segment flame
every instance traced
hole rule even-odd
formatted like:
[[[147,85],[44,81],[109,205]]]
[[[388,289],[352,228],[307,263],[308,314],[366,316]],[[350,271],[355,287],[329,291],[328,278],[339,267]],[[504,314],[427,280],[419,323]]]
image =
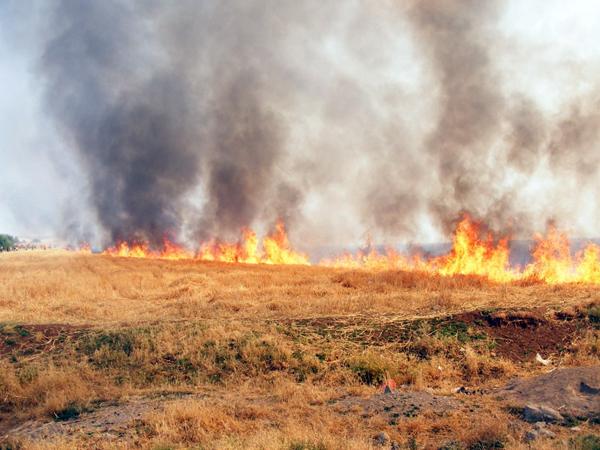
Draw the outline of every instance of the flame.
[[[577,280],[586,283],[593,283],[597,284],[600,283],[600,248],[598,245],[591,243],[586,246],[579,258],[580,262],[577,268]]]
[[[107,248],[103,253],[109,256],[139,258],[151,258],[173,260],[190,260],[215,261],[231,263],[260,264],[282,264],[309,265],[308,256],[293,250],[289,241],[283,221],[278,221],[272,234],[265,236],[262,240],[262,250],[259,249],[259,240],[256,233],[249,229],[243,229],[240,241],[235,243],[222,242],[215,240],[201,243],[197,252],[190,251],[184,247],[165,238],[161,249],[157,250],[151,248],[147,242],[135,243],[119,242],[113,247]]]
[[[600,246],[590,243],[574,256],[566,234],[550,226],[545,235],[536,235],[531,262],[522,269],[510,265],[509,239],[505,235],[497,239],[491,232],[482,232],[482,227],[468,215],[464,215],[453,233],[451,250],[444,255],[426,258],[419,254],[405,255],[392,248],[380,252],[368,242],[366,248],[355,253],[346,252],[332,259],[324,259],[318,265],[350,269],[419,271],[441,276],[468,275],[477,276],[502,283],[520,280],[535,280],[549,284],[566,283],[600,283]],[[172,260],[193,260],[251,264],[294,265],[310,265],[308,256],[294,250],[291,245],[283,222],[278,220],[272,232],[261,238],[251,229],[243,229],[238,242],[226,242],[213,239],[200,244],[196,252],[165,238],[160,249],[155,249],[145,242],[120,242],[104,251],[105,255],[136,258],[152,258]]]
[[[380,253],[373,249],[366,251],[360,251],[355,254],[346,253],[332,260],[323,260],[322,264],[334,267],[345,268],[360,268],[390,270],[413,270],[434,273],[445,276],[460,275],[477,275],[501,282],[509,281],[515,278],[515,273],[509,268],[509,257],[508,238],[503,238],[494,246],[493,237],[490,233],[480,238],[480,226],[466,214],[456,227],[452,242],[452,248],[448,254],[424,260],[422,256],[418,254],[407,257],[390,248],[386,249],[384,253]]]
[[[574,266],[574,262],[571,256],[569,241],[565,233],[560,233],[552,224],[548,229],[546,236],[540,235],[535,236],[536,244],[532,253],[534,262],[527,266],[524,272],[525,277],[533,278],[545,281],[553,284],[571,281],[575,274]]]
[[[82,242],[79,246],[78,250],[80,253],[87,254],[91,254],[92,252],[92,250],[91,245],[87,242]]]
[[[571,253],[569,240],[566,234],[558,231],[554,226],[550,226],[546,236],[536,236],[536,243],[533,253],[534,262],[525,268],[524,276],[540,280],[550,284],[565,283],[600,283],[600,247],[594,243],[590,243],[573,257]]]
[[[120,241],[113,247],[108,248],[102,253],[112,256],[124,257],[137,258],[141,258],[158,257],[158,254],[150,250],[148,243],[134,243],[130,244],[124,241]]]
[[[236,262],[250,264],[264,264],[309,265],[309,260],[307,255],[294,251],[291,247],[283,221],[277,221],[274,232],[262,238],[262,251],[259,250],[259,240],[256,233],[252,230],[248,229],[243,229],[241,241],[233,244],[229,243],[211,242],[202,244],[197,259],[209,261]]]
[[[284,224],[282,221],[278,221],[275,226],[275,230],[272,234],[265,237],[263,241],[264,255],[261,262],[269,264],[285,264],[306,265],[310,264],[306,255],[293,251],[288,239]]]
[[[407,257],[392,248],[386,248],[384,253],[380,253],[368,243],[365,250],[359,250],[355,255],[349,252],[345,252],[341,255],[332,259],[323,259],[320,264],[323,265],[336,268],[349,268],[354,269],[363,268],[371,270],[411,270],[416,268],[421,261],[417,254],[412,258]]]
[[[504,282],[514,279],[515,275],[510,269],[508,239],[503,237],[495,246],[490,232],[482,238],[480,234],[480,227],[466,214],[457,226],[453,239],[451,252],[447,255],[435,258],[430,262],[429,269],[446,276],[459,275],[475,275],[485,277],[493,281]]]
[[[345,253],[336,258],[322,260],[321,264],[332,267],[354,269],[361,268],[375,270],[408,270],[426,272],[443,276],[464,275],[473,275],[483,277],[495,282],[506,282],[531,279],[550,284],[567,283],[593,283],[600,284],[600,246],[590,243],[583,250],[573,257],[571,253],[570,243],[565,233],[560,232],[553,226],[549,227],[546,235],[536,235],[532,256],[533,261],[522,270],[510,266],[509,238],[505,236],[495,241],[492,233],[482,233],[480,225],[467,215],[458,223],[453,236],[451,250],[446,254],[425,260],[419,255],[408,258],[391,249],[387,249],[383,254],[373,249],[366,251],[360,251],[355,254]]]

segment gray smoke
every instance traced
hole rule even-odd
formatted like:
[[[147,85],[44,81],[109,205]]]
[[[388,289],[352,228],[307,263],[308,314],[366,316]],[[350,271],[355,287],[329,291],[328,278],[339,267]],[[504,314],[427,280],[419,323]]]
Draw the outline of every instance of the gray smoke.
[[[273,213],[285,217],[299,196],[274,175],[274,169],[285,147],[285,129],[273,107],[271,97],[277,88],[276,81],[282,70],[276,57],[277,49],[266,30],[281,36],[284,26],[273,13],[272,5],[241,2],[188,2],[147,4],[114,0],[92,3],[64,0],[53,11],[50,28],[54,34],[44,53],[42,69],[47,81],[46,104],[67,138],[77,150],[90,179],[91,199],[100,222],[111,240],[148,240],[157,244],[165,236],[178,236],[185,218],[195,206],[185,197],[200,183],[204,184],[207,199],[194,235],[233,233],[254,221],[274,185],[287,192],[288,201]]]
[[[140,42],[152,38],[138,12],[124,3],[112,1],[88,3],[77,1],[62,1],[53,12],[52,29],[57,33],[49,42],[43,57],[43,68],[47,81],[46,96],[47,106],[66,136],[76,149],[89,176],[93,204],[100,222],[112,241],[122,239],[134,240],[141,239],[157,242],[166,234],[174,233],[178,224],[182,196],[197,182],[200,156],[195,146],[194,116],[187,92],[186,80],[181,77],[176,66],[167,61],[163,69],[154,69],[153,55]]]
[[[433,213],[447,229],[461,210],[473,211],[477,216],[490,216],[501,198],[493,190],[498,183],[495,178],[502,173],[489,166],[487,160],[495,140],[499,139],[505,107],[505,99],[497,87],[499,83],[495,71],[492,56],[494,42],[488,31],[498,15],[498,2],[459,1],[449,0],[440,2],[432,1],[417,1],[409,12],[416,38],[429,61],[434,82],[431,90],[438,95],[437,117],[435,128],[425,141],[425,149],[437,172],[440,192],[429,193],[428,204]]]
[[[320,223],[344,224],[353,221],[377,234],[410,239],[426,221],[446,231],[465,210],[498,229],[511,225],[515,231],[533,229],[543,209],[543,221],[572,210],[551,201],[534,210],[522,191],[523,184],[543,167],[558,177],[581,178],[576,186],[593,186],[599,160],[594,148],[600,137],[596,99],[573,99],[564,112],[550,116],[526,93],[506,90],[498,57],[503,47],[497,24],[503,10],[501,1],[423,0],[385,6],[354,0],[327,6],[317,1],[232,0],[180,1],[176,2],[107,0],[100,2],[62,0],[51,5],[40,69],[45,81],[45,104],[69,145],[75,149],[88,178],[92,206],[109,241],[145,239],[158,244],[164,236],[198,238],[235,235],[243,227],[281,217],[309,229],[302,210],[318,211]],[[404,70],[421,82],[418,88],[399,76]],[[334,239],[335,231],[321,238]]]
[[[400,192],[386,192],[388,197],[393,195],[411,211],[415,211],[414,204],[426,205],[433,217],[444,229],[450,230],[463,212],[469,212],[496,229],[510,226],[514,232],[532,231],[535,214],[529,204],[518,201],[519,185],[508,186],[507,180],[512,176],[530,177],[547,159],[557,176],[576,177],[580,185],[593,179],[597,172],[597,152],[593,151],[598,140],[600,120],[595,108],[584,108],[580,99],[573,99],[568,111],[556,117],[546,117],[531,99],[523,95],[504,92],[497,61],[502,37],[496,27],[501,11],[502,2],[492,1],[485,2],[456,0],[432,1],[416,1],[407,9],[415,40],[427,59],[432,80],[430,91],[437,96],[435,128],[425,139],[423,149],[429,170],[435,170],[437,189],[422,189],[421,193],[402,200],[406,195],[405,188]],[[546,212],[545,220],[568,214],[555,202]],[[400,164],[404,155],[400,151],[395,161]],[[415,172],[419,176],[424,173],[422,169]],[[375,208],[383,206],[376,201]]]

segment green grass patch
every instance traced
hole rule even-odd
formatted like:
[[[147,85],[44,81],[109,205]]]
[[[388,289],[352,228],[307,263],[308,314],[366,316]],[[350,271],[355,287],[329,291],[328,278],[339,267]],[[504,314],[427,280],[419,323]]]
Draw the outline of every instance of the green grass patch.
[[[66,407],[60,410],[52,412],[52,415],[55,421],[66,421],[74,419],[80,416],[83,411],[84,413],[84,408],[79,405],[75,404],[71,404]]]
[[[306,441],[294,441],[288,446],[288,450],[327,450],[327,446],[323,443],[319,442],[317,443]]]
[[[579,436],[569,439],[569,448],[573,450],[600,450],[600,436],[593,434]]]

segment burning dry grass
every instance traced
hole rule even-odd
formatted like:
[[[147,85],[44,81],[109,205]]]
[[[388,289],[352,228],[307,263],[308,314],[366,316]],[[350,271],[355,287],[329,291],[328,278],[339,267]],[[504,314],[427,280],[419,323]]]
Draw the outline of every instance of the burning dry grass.
[[[371,272],[319,267],[244,265],[209,262],[122,258],[64,252],[35,252],[0,255],[0,393],[5,429],[24,420],[64,420],[96,410],[106,401],[127,403],[132,395],[159,398],[166,393],[177,393],[182,399],[162,401],[160,408],[147,410],[124,431],[122,448],[190,448],[373,449],[372,434],[384,430],[405,447],[434,448],[456,442],[455,448],[484,448],[495,443],[518,448],[523,428],[507,426],[510,414],[493,404],[481,406],[475,428],[467,410],[440,417],[425,412],[392,425],[380,417],[364,418],[360,413],[341,415],[331,407],[341,398],[371,396],[387,376],[410,389],[428,389],[447,394],[461,384],[485,389],[505,382],[509,377],[540,372],[546,368],[534,361],[535,352],[542,351],[554,366],[600,364],[597,289],[590,285],[495,284],[478,277],[442,277],[413,272]],[[118,448],[121,444],[92,429],[89,433],[53,434],[44,439],[21,437],[27,448]]]
[[[387,314],[407,318],[418,316],[494,307],[532,307],[576,305],[597,298],[599,290],[593,285],[574,284],[552,285],[537,283],[496,284],[474,276],[446,277],[422,273],[397,271],[385,272],[352,271],[319,267],[250,265],[187,261],[172,261],[120,258],[55,251],[19,253],[0,255],[0,320],[27,323],[60,323],[81,324],[136,323],[157,320],[248,317],[256,318],[307,317],[335,315],[352,315]]]

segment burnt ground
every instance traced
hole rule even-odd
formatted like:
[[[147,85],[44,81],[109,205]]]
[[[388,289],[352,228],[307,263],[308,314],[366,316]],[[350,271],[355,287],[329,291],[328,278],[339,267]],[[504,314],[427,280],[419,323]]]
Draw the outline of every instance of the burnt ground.
[[[518,311],[476,311],[443,317],[409,320],[383,316],[326,317],[292,320],[285,322],[285,332],[294,335],[303,335],[308,338],[315,337],[326,340],[346,340],[367,346],[388,345],[392,344],[426,358],[427,349],[419,347],[418,340],[425,336],[455,338],[462,343],[486,341],[488,348],[492,348],[495,355],[520,363],[534,360],[538,352],[543,357],[556,356],[568,351],[574,340],[588,329],[598,326],[583,312],[567,312],[544,309]]]
[[[357,416],[377,427],[384,423],[392,427],[410,427],[411,421],[419,417],[427,417],[441,436],[451,437],[451,422],[443,422],[458,416],[475,424],[485,419],[498,420],[497,411],[505,410],[521,419],[521,409],[528,404],[555,408],[566,418],[564,423],[551,422],[545,425],[552,428],[556,434],[569,434],[569,427],[585,422],[592,428],[600,416],[600,367],[592,367],[559,369],[539,376],[516,379],[501,388],[488,393],[456,393],[448,395],[403,388],[389,392],[381,392],[364,396],[347,393],[321,406],[330,409],[341,417]],[[34,419],[18,422],[1,422],[0,437],[29,441],[42,441],[59,437],[71,437],[83,434],[90,439],[100,439],[106,441],[135,443],[145,432],[144,417],[151,413],[160,414],[171,401],[190,399],[216,399],[214,393],[195,394],[186,392],[172,393],[165,392],[147,396],[135,396],[115,401],[95,402],[85,409],[63,417]],[[531,427],[524,418],[511,424],[513,428],[524,435]],[[261,399],[249,398],[248,402],[258,402],[268,406],[274,400],[267,397]],[[502,448],[493,446],[473,448]]]
[[[499,399],[506,400],[512,405],[519,408],[523,408],[530,405],[549,407],[557,411],[568,423],[577,420],[589,420],[595,423],[600,423],[600,366],[592,366],[590,367],[575,367],[558,369],[535,377],[513,380],[504,387],[493,393]]]
[[[202,398],[200,394],[180,393],[165,393],[151,396],[136,396],[118,401],[103,401],[94,403],[84,410],[73,410],[71,414],[51,419],[32,419],[17,423],[4,423],[0,430],[0,437],[3,433],[8,437],[37,441],[50,439],[60,436],[71,436],[79,434],[83,434],[91,438],[98,438],[111,441],[123,439],[133,441],[144,416],[153,412],[160,412],[168,402],[180,399]]]
[[[562,320],[546,316],[543,310],[523,312],[499,312],[490,314],[479,312],[468,313],[456,316],[451,319],[459,323],[463,323],[473,327],[491,338],[495,344],[494,350],[496,354],[513,361],[521,362],[533,360],[538,353],[544,357],[562,353],[568,348],[575,336],[586,328],[586,322],[582,320]]]
[[[464,400],[447,396],[437,395],[424,391],[394,391],[389,393],[382,392],[366,398],[351,396],[341,399],[335,404],[336,410],[342,414],[358,413],[364,418],[372,417],[376,415],[382,415],[387,419],[389,424],[394,425],[403,418],[415,417],[426,411],[441,416],[464,407]]]

